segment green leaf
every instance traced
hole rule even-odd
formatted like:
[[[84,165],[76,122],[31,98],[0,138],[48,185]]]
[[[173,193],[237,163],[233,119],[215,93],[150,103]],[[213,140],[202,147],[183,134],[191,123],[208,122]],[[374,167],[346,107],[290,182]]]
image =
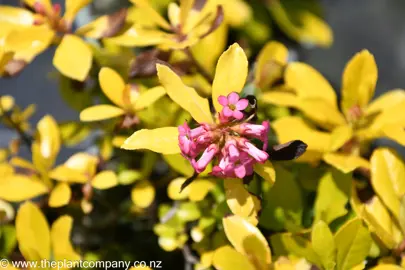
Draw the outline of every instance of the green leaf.
[[[267,160],[264,164],[258,163],[257,162],[254,166],[254,171],[267,181],[272,185],[275,183],[276,177],[276,173],[274,168],[271,162]]]
[[[315,253],[319,256],[323,266],[327,270],[331,270],[335,268],[336,262],[336,249],[334,241],[333,235],[328,226],[324,221],[318,221],[313,228],[311,236],[312,236],[311,240]]]
[[[348,222],[339,229],[335,236],[335,242],[337,250],[337,270],[349,270],[363,262],[367,256],[370,250],[372,242],[372,239],[368,230],[363,224],[361,220],[356,218]]]
[[[190,202],[186,202],[181,204],[177,212],[177,214],[178,218],[184,222],[187,222],[196,220],[200,218],[201,217],[201,213],[196,203]]]
[[[317,195],[314,207],[315,217],[315,222],[322,220],[328,224],[337,218],[345,215],[347,211],[345,207],[350,197],[351,191],[351,174],[345,174],[337,170],[332,170],[328,172],[322,177],[318,186]]]
[[[0,254],[2,257],[6,257],[8,255],[13,251],[17,244],[17,241],[15,227],[11,225],[3,225],[0,229]]]

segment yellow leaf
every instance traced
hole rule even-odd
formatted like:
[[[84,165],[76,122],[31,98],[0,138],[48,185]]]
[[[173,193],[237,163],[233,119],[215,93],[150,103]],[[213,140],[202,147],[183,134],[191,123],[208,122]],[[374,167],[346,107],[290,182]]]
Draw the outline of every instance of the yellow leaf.
[[[403,268],[399,266],[391,264],[382,264],[372,268],[371,270],[403,270]]]
[[[91,178],[94,175],[98,161],[98,157],[85,153],[80,152],[73,155],[65,162],[65,166],[69,168],[69,169],[76,170],[86,175]]]
[[[6,163],[0,163],[0,182],[5,181],[7,178],[8,177],[13,175],[14,173],[14,168],[10,164]]]
[[[132,200],[135,205],[141,208],[146,208],[150,206],[154,200],[155,196],[155,189],[151,182],[147,180],[143,180],[139,182],[138,182],[132,190],[131,195]]]
[[[370,128],[372,130],[377,131],[381,131],[381,129],[383,129],[387,126],[405,126],[405,109],[404,111],[405,105],[405,101],[399,101],[397,102],[392,104],[375,117]]]
[[[181,81],[180,77],[173,72],[170,68],[164,65],[157,64],[157,68],[159,80],[166,90],[166,91],[170,98],[183,108],[184,110],[188,111],[195,120],[200,123],[213,123],[212,117],[210,112],[208,100],[198,95],[196,91],[192,88],[187,86]]]
[[[106,170],[108,171],[103,171],[99,173],[93,178],[91,182],[92,186],[98,189],[108,189],[116,186],[117,184],[118,186],[118,180],[117,176],[114,171]]]
[[[143,29],[139,27],[140,26],[135,24],[123,33],[114,37],[106,39],[112,43],[119,45],[128,47],[132,47],[136,46],[138,47],[147,46],[151,46],[161,44],[173,38],[173,36],[159,30],[149,29]]]
[[[276,172],[271,162],[267,160],[264,164],[256,163],[254,166],[254,171],[267,181],[272,185],[273,185],[276,180]]]
[[[124,107],[124,93],[126,85],[122,78],[117,72],[112,69],[107,67],[103,67],[100,71],[98,76],[99,80],[100,86],[103,92],[113,103],[122,108]]]
[[[225,192],[227,203],[231,211],[236,215],[246,218],[250,216],[254,209],[254,204],[253,197],[246,189],[243,184],[242,179],[234,178],[225,178],[224,181]]]
[[[396,124],[392,124],[394,125],[388,125],[383,127],[381,131],[382,131],[383,135],[388,138],[404,146],[405,146],[405,131],[403,127]]]
[[[84,7],[89,4],[92,0],[66,0],[65,3],[65,12],[63,18],[65,20],[70,24],[73,22],[78,12]]]
[[[28,170],[32,171],[36,171],[36,169],[34,165],[30,162],[26,160],[19,157],[14,157],[10,160],[10,164],[16,167],[17,167]]]
[[[8,201],[17,202],[22,201],[33,198],[48,192],[48,187],[43,183],[37,179],[21,175],[14,175],[8,177],[0,182],[0,198]]]
[[[216,269],[223,270],[256,270],[255,266],[249,261],[247,257],[238,252],[231,247],[227,245],[228,246],[223,246],[219,248],[215,251],[212,264]]]
[[[90,107],[83,110],[80,114],[80,120],[85,122],[92,121],[97,121],[104,120],[117,117],[122,115],[126,113],[125,112],[124,110],[118,107],[116,107],[112,105],[97,105]]]
[[[44,215],[37,206],[30,202],[25,202],[19,209],[17,214],[16,221],[16,231],[19,248],[21,252],[26,260],[39,260],[43,259],[50,260],[50,255],[51,249],[50,232],[48,224]]]
[[[394,89],[383,94],[370,103],[367,107],[365,112],[367,116],[368,115],[381,112],[397,104],[405,101],[405,90],[403,89]]]
[[[300,139],[308,145],[308,150],[312,150],[321,152],[325,152],[329,149],[330,139],[330,134],[313,129],[305,123],[303,119],[299,117],[284,117],[275,121],[272,126],[276,133],[280,143],[285,143],[294,140]]]
[[[149,1],[145,0],[131,0],[131,2],[141,9],[143,13],[144,13],[148,15],[148,20],[154,22],[164,29],[169,30],[171,27],[165,19],[150,5]]]
[[[272,75],[272,72],[276,72],[277,67],[283,67],[287,64],[288,54],[288,49],[281,43],[274,41],[269,41],[263,48],[260,52],[257,58],[257,62],[255,72],[255,81],[256,85],[260,85],[262,88],[269,84],[268,79],[269,75]]]
[[[77,261],[81,259],[80,255],[74,251],[73,247],[70,241],[70,236],[72,228],[73,222],[73,218],[69,216],[65,215],[56,220],[52,225],[50,236],[51,235],[52,250],[55,261],[64,261],[62,260]]]
[[[140,95],[138,99],[136,100],[135,105],[135,110],[141,110],[149,106],[166,94],[165,88],[159,86],[150,89]]]
[[[359,264],[364,261],[368,254],[372,243],[372,239],[369,232],[363,225],[361,219],[353,219],[342,226],[335,235],[335,241],[337,252],[337,269],[346,270],[350,270]]]
[[[231,216],[223,218],[223,224],[225,233],[228,239],[237,251],[249,257],[252,262],[256,265],[258,269],[266,269],[271,262],[271,254],[269,246],[267,241],[258,228],[254,226],[244,219],[238,216]]]
[[[215,186],[215,181],[212,179],[202,178],[198,178],[192,182],[189,186],[189,197],[190,201],[202,201],[206,196]]]
[[[175,200],[182,200],[188,198],[189,193],[190,185],[185,188],[182,192],[180,192],[181,188],[181,186],[186,180],[186,178],[184,177],[179,177],[177,178],[172,180],[168,186],[167,190],[168,196],[170,199]]]
[[[330,146],[329,150],[332,151],[336,151],[339,149],[352,138],[353,134],[353,131],[351,126],[347,125],[344,125],[337,127],[332,131],[330,141]]]
[[[53,60],[53,65],[64,75],[70,78],[80,81],[84,81],[87,77],[91,67],[92,63],[92,52],[89,46],[83,41],[79,37],[72,35],[65,35],[61,42],[57,48]],[[73,1],[79,1],[77,0],[70,0]]]
[[[9,95],[4,95],[0,97],[0,105],[1,103],[0,110],[0,117],[4,112],[8,112],[13,107],[15,102],[13,97]],[[1,55],[0,58],[1,60]]]
[[[347,64],[344,71],[342,79],[342,101],[341,105],[343,112],[347,115],[349,110],[354,106],[358,106],[364,109],[371,99],[373,97],[378,75],[377,67],[373,56],[368,50],[363,50],[356,54]]]
[[[333,235],[328,226],[324,221],[318,221],[314,226],[311,235],[311,241],[315,252],[319,256],[322,263],[324,269],[334,269],[336,256],[336,250]]]
[[[34,14],[26,9],[15,7],[10,6],[0,5],[0,23],[10,23],[19,25],[32,26],[34,22]]]
[[[178,145],[178,129],[175,127],[164,127],[151,130],[144,129],[137,131],[128,138],[125,141],[121,148],[129,150],[148,149],[155,152],[165,154],[175,154],[180,153],[180,149]]]
[[[317,70],[310,66],[304,63],[297,62],[293,62],[288,65],[285,74],[285,82],[287,86],[292,88],[296,91],[297,95],[301,98],[317,98],[324,99],[333,108],[337,108],[337,100],[336,95],[332,87],[329,83]]]
[[[60,183],[55,186],[50,195],[49,201],[48,203],[50,207],[61,207],[66,205],[69,203],[71,196],[71,191],[70,186],[66,183]]]
[[[222,110],[222,105],[219,104],[218,99],[219,95],[227,96],[229,93],[234,92],[240,93],[242,90],[245,84],[248,72],[248,61],[245,53],[241,47],[236,43],[232,44],[220,57],[217,64],[212,89],[212,97],[214,106],[216,111],[219,112]]]
[[[385,148],[379,148],[372,153],[371,160],[371,183],[375,192],[387,206],[398,221],[399,218],[400,202],[399,198],[405,194],[405,168],[404,164],[396,153],[392,150]]]
[[[63,182],[76,183],[82,183],[82,184],[86,183],[89,177],[85,173],[75,169],[70,168],[64,165],[60,165],[62,166],[58,166],[52,170],[49,174],[49,177],[56,180]]]
[[[299,105],[300,100],[298,96],[292,93],[277,91],[271,91],[263,93],[262,98],[263,101],[272,104],[280,106],[285,106],[297,108]]]
[[[365,159],[361,157],[347,154],[335,153],[328,153],[323,156],[323,160],[327,163],[331,165],[345,173],[348,173],[360,167],[368,169],[370,168],[370,166],[369,162]]]
[[[61,142],[60,134],[58,125],[54,118],[50,115],[46,115],[39,121],[37,125],[37,129],[39,134],[39,148],[41,156],[46,163],[48,167],[52,167],[58,154],[60,150]]]
[[[189,161],[180,154],[173,154],[171,155],[163,155],[163,159],[167,162],[170,167],[177,172],[185,176],[190,177],[194,174],[194,169],[191,165]]]

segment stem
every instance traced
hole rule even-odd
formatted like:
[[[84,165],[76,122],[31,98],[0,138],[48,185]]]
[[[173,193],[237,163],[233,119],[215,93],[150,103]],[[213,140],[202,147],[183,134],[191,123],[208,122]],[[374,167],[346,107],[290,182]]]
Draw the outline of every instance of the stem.
[[[14,122],[11,116],[4,110],[2,102],[0,100],[0,111],[3,112],[3,116],[11,125],[17,132],[18,133],[20,138],[26,145],[29,150],[30,151],[31,151],[32,139],[29,135],[24,132],[19,124]]]
[[[190,49],[189,48],[185,48],[184,51],[186,53],[189,58],[189,59],[193,64],[197,70],[206,80],[212,84],[213,80],[213,78],[209,72],[201,65],[193,55]]]

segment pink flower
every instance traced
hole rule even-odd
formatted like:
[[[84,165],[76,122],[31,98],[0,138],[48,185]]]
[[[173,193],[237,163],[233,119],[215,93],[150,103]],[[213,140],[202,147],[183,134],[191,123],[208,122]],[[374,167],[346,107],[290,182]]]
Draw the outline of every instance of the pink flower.
[[[224,107],[220,113],[220,117],[224,120],[228,119],[232,117],[238,120],[242,119],[244,115],[241,111],[242,111],[247,108],[248,104],[249,103],[247,99],[240,99],[239,95],[235,92],[231,92],[227,97],[223,96],[222,95],[218,97],[218,102]]]
[[[242,150],[243,151],[247,153],[257,161],[261,163],[263,163],[268,159],[268,155],[266,152],[259,149],[245,138],[243,138],[239,140],[239,143]]]
[[[238,126],[234,129],[237,132],[249,137],[251,137],[259,139],[264,142],[263,143],[263,150],[267,150],[268,139],[269,125],[269,121],[263,121],[261,125],[248,123],[243,123]]]
[[[192,141],[191,140],[191,135],[190,133],[191,131],[189,127],[186,122],[184,124],[178,127],[179,135],[178,137],[179,141],[179,146],[181,150],[182,153],[186,156],[190,154],[191,152],[191,150],[194,146]]]
[[[207,148],[205,150],[198,161],[195,161],[195,159],[192,160],[192,165],[196,171],[198,173],[199,173],[203,172],[219,150],[218,146],[216,144],[212,144]]]

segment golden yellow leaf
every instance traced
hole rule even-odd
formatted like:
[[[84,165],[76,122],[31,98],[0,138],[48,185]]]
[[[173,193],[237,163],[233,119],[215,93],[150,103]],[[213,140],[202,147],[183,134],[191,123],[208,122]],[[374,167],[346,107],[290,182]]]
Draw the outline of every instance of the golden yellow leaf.
[[[180,8],[178,4],[174,2],[173,2],[168,5],[168,17],[169,21],[172,26],[178,26],[180,22]]]
[[[65,0],[65,12],[63,18],[65,20],[69,23],[68,24],[72,23],[76,16],[79,11],[84,7],[89,4],[92,0]]]
[[[0,182],[3,181],[5,181],[7,178],[8,177],[13,175],[14,173],[14,169],[10,164],[6,163],[0,163]]]
[[[264,164],[256,163],[254,166],[254,171],[267,181],[272,185],[275,183],[276,179],[276,172],[271,162],[267,160]]]
[[[213,261],[213,265],[216,269],[223,270],[256,270],[255,266],[249,261],[247,257],[238,252],[231,247],[227,245],[228,246],[223,246],[217,249],[214,254]]]
[[[219,112],[222,110],[222,105],[219,104],[218,99],[219,95],[227,96],[229,93],[234,92],[240,93],[242,90],[245,84],[248,72],[248,63],[246,55],[242,48],[236,43],[232,44],[220,57],[217,64],[212,89],[212,97],[214,106],[216,111]]]
[[[171,27],[165,19],[150,5],[149,1],[145,0],[130,0],[131,2],[141,9],[143,13],[148,14],[148,20],[155,22],[157,24],[164,29],[169,30]]]
[[[121,108],[110,105],[102,104],[104,105],[97,105],[84,109],[80,114],[80,120],[85,122],[92,121],[97,121],[104,120],[117,117],[122,115],[126,112]]]
[[[86,183],[89,177],[84,172],[74,169],[70,168],[65,165],[60,165],[55,168],[49,173],[49,177],[56,180],[63,182],[76,183]]]
[[[4,95],[0,97],[0,105],[1,103],[0,110],[0,116],[5,112],[9,111],[14,105],[14,98],[12,96],[8,95]],[[1,60],[1,55],[0,58]]]
[[[272,68],[275,68],[274,65],[278,66],[283,67],[287,64],[288,54],[288,50],[283,44],[276,41],[269,41],[263,48],[260,52],[257,58],[257,62],[255,72],[255,83],[258,85],[266,85],[266,83],[264,82],[269,75],[273,71]]]
[[[180,77],[173,72],[170,68],[164,65],[158,64],[157,65],[158,76],[161,83],[165,89],[170,98],[185,110],[188,111],[195,120],[200,123],[211,123],[213,122],[211,113],[209,107],[208,100],[199,96],[197,92],[192,88],[187,86],[181,81]]]
[[[10,23],[19,25],[32,26],[34,22],[34,14],[26,9],[10,6],[0,5],[0,21],[2,24],[5,23]]]
[[[403,268],[397,265],[391,264],[382,264],[372,268],[371,270],[403,270]]]
[[[34,165],[30,162],[22,158],[18,157],[14,157],[10,160],[10,164],[16,167],[17,167],[32,171],[36,171],[36,169]]]
[[[39,121],[37,125],[37,129],[39,134],[39,148],[41,156],[44,160],[48,167],[52,167],[58,154],[60,150],[61,142],[60,134],[58,125],[54,118],[50,115],[46,115]]]
[[[223,224],[225,233],[228,239],[236,250],[241,253],[249,257],[251,261],[257,265],[259,269],[266,269],[271,262],[272,259],[270,249],[267,241],[258,228],[254,226],[247,221],[241,217],[235,215],[223,218]]]
[[[108,38],[107,40],[112,43],[115,44],[128,47],[132,47],[136,46],[138,47],[147,46],[151,46],[160,44],[175,37],[159,30],[149,29],[144,29],[139,27],[139,26],[135,24],[123,33],[114,37]]]
[[[347,125],[341,125],[343,126],[339,126],[332,130],[330,141],[330,146],[329,150],[331,151],[335,151],[339,149],[352,138],[353,134],[353,131],[351,126]]]
[[[342,100],[341,105],[343,112],[347,115],[349,110],[354,106],[358,106],[364,109],[371,99],[373,97],[378,76],[378,72],[374,57],[368,50],[363,50],[356,54],[347,64],[344,71],[342,79]]]
[[[155,189],[151,182],[147,180],[143,180],[139,182],[138,182],[132,190],[131,195],[132,200],[135,205],[141,208],[146,208],[150,206],[154,200],[155,196]]]
[[[400,202],[399,198],[405,194],[405,167],[403,162],[395,152],[387,148],[379,148],[374,151],[371,157],[371,183],[376,193],[387,206],[398,221],[399,219]]]
[[[352,155],[337,153],[328,153],[323,156],[323,160],[327,163],[331,165],[345,173],[347,173],[351,172],[356,169],[361,167],[367,169],[371,168],[369,162],[365,159],[361,157]]]
[[[53,64],[61,73],[67,77],[80,81],[84,81],[87,77],[89,72],[92,65],[92,52],[89,46],[82,40],[78,37],[73,35],[65,35],[61,42],[57,48],[53,60]],[[71,0],[76,1],[78,0]]]
[[[311,235],[311,240],[313,248],[315,252],[319,257],[323,265],[324,269],[333,269],[336,264],[336,250],[333,235],[327,224],[323,221],[318,221],[313,227]]]
[[[246,189],[243,184],[242,179],[234,178],[225,178],[224,181],[225,192],[227,203],[230,209],[234,214],[245,218],[249,217],[254,210],[254,204],[253,197]]]
[[[405,90],[403,89],[394,89],[383,94],[370,103],[367,107],[365,112],[367,116],[368,115],[381,112],[397,104],[405,101]]]
[[[103,67],[100,71],[98,76],[99,80],[100,86],[103,92],[113,103],[122,108],[124,107],[124,91],[126,86],[124,81],[118,73],[112,69],[107,67]]]
[[[192,182],[189,186],[190,190],[189,191],[189,197],[190,201],[202,201],[210,191],[214,188],[216,184],[214,180],[212,179],[202,178],[198,178]]]
[[[61,207],[66,205],[69,203],[71,196],[71,191],[70,186],[66,183],[60,183],[55,186],[50,195],[48,203],[50,207]]]
[[[167,190],[168,196],[170,199],[175,200],[182,200],[188,198],[189,195],[190,185],[186,187],[183,191],[180,192],[181,188],[181,186],[186,180],[186,178],[184,177],[179,177],[177,178],[172,180],[168,186]]]
[[[192,176],[194,172],[194,168],[192,166],[189,161],[180,154],[174,154],[170,155],[163,155],[163,159],[167,162],[170,167],[177,172],[185,176],[190,177]]]
[[[387,125],[382,128],[382,134],[386,137],[404,146],[405,146],[405,131],[403,127],[396,125],[398,124],[393,124],[391,125]]]
[[[70,236],[73,224],[73,218],[69,216],[65,215],[58,218],[52,225],[50,234],[51,236],[52,249],[54,258],[57,261],[69,260],[70,261],[77,261],[81,258],[79,254],[75,252],[72,245],[70,241]]]
[[[19,248],[21,252],[26,260],[39,260],[43,259],[50,260],[51,250],[50,229],[45,217],[37,206],[30,202],[25,202],[19,209],[16,218],[16,231]]]
[[[150,89],[140,95],[138,99],[136,100],[135,105],[135,110],[141,110],[149,106],[166,94],[166,89],[160,86],[159,86]]]
[[[80,152],[73,155],[65,162],[65,166],[69,168],[69,169],[76,170],[82,173],[88,175],[86,176],[91,177],[94,175],[98,161],[97,157],[84,152]]]
[[[336,95],[332,87],[328,81],[324,78],[322,74],[312,67],[307,64],[298,62],[293,62],[288,65],[285,74],[285,82],[287,86],[292,88],[296,91],[297,95],[301,98],[318,98],[326,100],[330,106],[334,106],[331,108],[337,108],[337,100]]]
[[[0,198],[8,201],[17,202],[37,197],[37,196],[42,195],[48,192],[48,187],[42,182],[37,179],[22,175],[13,175],[8,177],[0,182]]]
[[[180,149],[178,143],[178,129],[175,127],[164,127],[151,130],[144,129],[137,131],[128,138],[125,141],[121,148],[129,150],[148,149],[155,152],[165,154],[175,154],[180,153]]]
[[[299,106],[300,98],[295,94],[287,92],[275,91],[271,91],[263,93],[262,98],[264,102],[280,106],[285,106],[297,108]]]
[[[98,189],[108,189],[118,185],[118,180],[117,176],[114,171],[107,170],[99,173],[93,178],[91,182],[92,186]]]

